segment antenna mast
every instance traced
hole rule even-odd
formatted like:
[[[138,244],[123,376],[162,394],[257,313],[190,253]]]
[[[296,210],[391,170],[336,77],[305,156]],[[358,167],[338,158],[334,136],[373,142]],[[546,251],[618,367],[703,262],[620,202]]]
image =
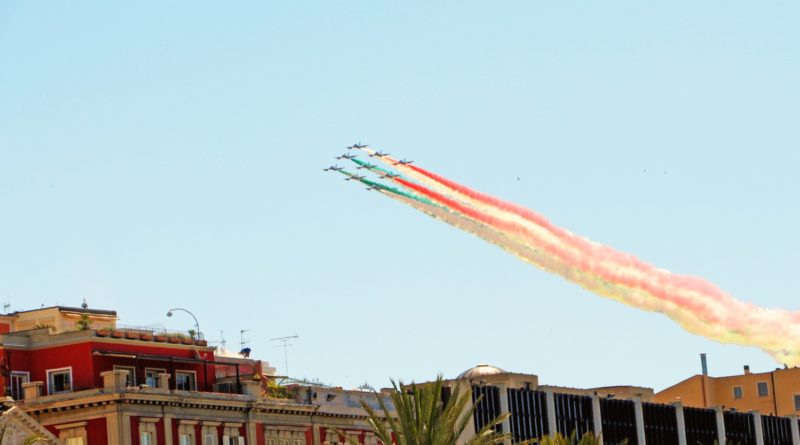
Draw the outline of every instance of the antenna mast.
[[[275,347],[283,347],[284,351],[285,365],[286,375],[287,379],[289,376],[287,347],[294,345],[289,343],[292,340],[298,339],[300,337],[297,335],[288,336],[269,339],[272,341],[279,341],[283,344]]]

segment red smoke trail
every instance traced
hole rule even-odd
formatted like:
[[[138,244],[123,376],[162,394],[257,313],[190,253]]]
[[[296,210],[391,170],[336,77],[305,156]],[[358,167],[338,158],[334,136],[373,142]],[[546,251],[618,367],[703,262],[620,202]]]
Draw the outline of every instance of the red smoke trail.
[[[657,298],[670,302],[695,313],[703,313],[707,322],[718,323],[722,321],[707,303],[688,297],[667,292],[662,286],[653,285],[646,281],[633,280],[629,277],[618,274],[608,268],[591,263],[588,258],[580,256],[537,237],[527,229],[515,223],[501,220],[473,209],[428,188],[400,178],[393,178],[397,183],[426,196],[435,201],[447,206],[468,217],[499,230],[509,232],[528,239],[533,239],[536,245],[565,263],[585,273],[596,275],[609,282],[616,283],[629,288],[640,289]]]
[[[411,169],[446,187],[484,204],[515,214],[545,229],[560,239],[579,250],[596,258],[604,258],[609,261],[636,269],[654,279],[661,284],[666,280],[670,280],[675,285],[696,291],[721,302],[731,303],[733,299],[712,284],[698,277],[694,277],[673,275],[665,276],[654,267],[641,261],[632,255],[622,253],[605,246],[593,243],[555,225],[544,217],[526,208],[474,190],[415,165],[406,165]]]

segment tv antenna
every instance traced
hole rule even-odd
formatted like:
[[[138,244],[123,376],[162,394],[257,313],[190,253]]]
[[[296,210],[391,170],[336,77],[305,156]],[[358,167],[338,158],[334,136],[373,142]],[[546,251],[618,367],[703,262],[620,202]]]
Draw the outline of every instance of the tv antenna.
[[[8,302],[4,303],[3,302],[3,307],[5,315],[6,314],[8,314],[8,311],[11,306],[12,305]]]
[[[241,329],[240,332],[240,350],[242,350],[249,341],[250,340],[245,340],[244,334],[250,330],[246,329]]]
[[[275,338],[271,338],[270,341],[275,341],[282,342],[282,345],[274,346],[275,347],[283,347],[284,351],[285,366],[286,374],[287,379],[289,375],[288,362],[288,357],[287,348],[293,345],[293,343],[289,343],[290,341],[298,339],[300,337],[297,335],[293,335],[289,336]]]

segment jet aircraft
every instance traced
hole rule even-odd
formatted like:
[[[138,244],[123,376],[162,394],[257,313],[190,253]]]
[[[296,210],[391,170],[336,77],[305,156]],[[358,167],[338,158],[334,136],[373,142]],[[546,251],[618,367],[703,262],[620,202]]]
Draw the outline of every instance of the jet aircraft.
[[[368,163],[366,163],[361,165],[356,169],[364,169],[364,168],[368,169],[372,169],[377,167],[376,165]]]
[[[363,145],[359,142],[345,148],[350,149],[361,149],[369,147],[368,143]]]
[[[353,176],[349,176],[345,179],[346,181],[353,180],[362,180],[366,178],[365,176],[358,175],[356,174],[351,175]]]
[[[374,152],[368,155],[371,157],[377,157],[381,158],[385,156],[387,156],[391,153],[385,153],[379,150],[376,152]]]
[[[344,168],[336,165],[332,165],[324,169],[322,170],[324,171],[342,171],[343,169]]]
[[[415,161],[411,160],[402,159],[402,160],[397,161],[392,165],[396,165],[400,164],[405,165],[411,164]]]
[[[336,159],[344,159],[348,160],[353,159],[357,157],[357,155],[353,155],[346,153],[336,157]]]

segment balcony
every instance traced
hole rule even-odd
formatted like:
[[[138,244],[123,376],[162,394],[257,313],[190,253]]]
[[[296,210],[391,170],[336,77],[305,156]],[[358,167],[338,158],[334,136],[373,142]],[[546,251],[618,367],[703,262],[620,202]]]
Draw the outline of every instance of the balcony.
[[[203,334],[192,331],[184,331],[161,329],[143,326],[118,325],[113,328],[101,328],[94,331],[96,336],[121,339],[136,340],[148,342],[191,345],[203,347],[208,347],[207,341],[203,338]]]

